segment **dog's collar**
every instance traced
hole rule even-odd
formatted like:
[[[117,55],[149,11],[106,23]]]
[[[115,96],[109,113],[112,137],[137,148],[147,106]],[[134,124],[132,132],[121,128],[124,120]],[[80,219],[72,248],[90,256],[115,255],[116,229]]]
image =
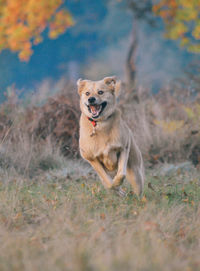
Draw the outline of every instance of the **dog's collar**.
[[[96,127],[97,123],[98,122],[93,119],[88,117],[88,120],[92,123],[93,127]]]
[[[93,127],[96,127],[97,125],[97,121],[89,117],[87,117],[90,122],[92,123]],[[112,117],[113,114],[111,114],[107,119],[107,120]]]

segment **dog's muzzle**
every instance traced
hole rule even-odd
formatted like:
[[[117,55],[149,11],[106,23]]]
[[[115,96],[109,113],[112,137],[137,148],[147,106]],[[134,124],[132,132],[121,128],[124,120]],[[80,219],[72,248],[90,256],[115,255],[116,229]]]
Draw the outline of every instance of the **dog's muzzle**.
[[[90,99],[94,97],[92,97],[88,99],[89,104],[87,105],[88,109],[88,111],[92,114],[92,118],[98,118],[101,114],[105,108],[107,104],[107,102],[104,102],[100,104],[96,104],[96,102],[95,104],[96,98],[94,102],[90,103],[89,100]]]

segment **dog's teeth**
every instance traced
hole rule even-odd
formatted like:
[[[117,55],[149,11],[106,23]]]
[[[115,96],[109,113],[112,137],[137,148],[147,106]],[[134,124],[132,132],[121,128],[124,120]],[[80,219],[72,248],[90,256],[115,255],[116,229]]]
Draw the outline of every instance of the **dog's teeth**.
[[[101,109],[101,105],[90,105],[90,109],[93,115],[97,115]]]

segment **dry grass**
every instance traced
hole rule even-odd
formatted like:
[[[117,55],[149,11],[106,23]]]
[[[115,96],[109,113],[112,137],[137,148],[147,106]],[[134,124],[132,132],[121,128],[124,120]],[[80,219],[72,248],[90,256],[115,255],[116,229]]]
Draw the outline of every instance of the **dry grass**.
[[[16,174],[7,175],[1,171],[0,202],[0,237],[1,241],[0,260],[0,271],[21,270],[46,270],[50,271],[61,270],[138,270],[199,270],[200,236],[200,191],[199,180],[191,178],[190,183],[186,175],[182,183],[176,184],[176,180],[158,177],[154,178],[151,173],[148,174],[145,192],[145,197],[140,201],[129,191],[130,187],[125,185],[128,195],[124,198],[120,198],[111,192],[106,192],[88,167],[77,161],[72,163],[66,161],[65,168],[68,173],[66,178],[61,169],[52,171],[31,180]],[[151,187],[147,186],[151,181]]]
[[[49,145],[50,141],[54,142],[54,146],[59,147],[62,153],[66,156],[72,155],[77,156],[78,150],[78,141],[79,119],[80,112],[78,102],[78,95],[74,89],[75,87],[71,84],[65,84],[61,81],[59,86],[51,86],[56,88],[60,87],[58,94],[54,94],[53,96],[49,96],[53,91],[48,90],[49,84],[45,83],[33,97],[26,99],[26,104],[23,100],[19,100],[15,90],[10,89],[8,99],[0,108],[0,147],[6,142],[10,145],[16,145],[21,144],[23,149],[28,151],[35,146]],[[26,146],[23,148],[23,143]]]
[[[80,160],[66,159],[56,131],[58,125],[61,130],[61,139],[63,139],[70,123],[74,118],[77,126],[77,115],[68,121],[63,117],[68,114],[69,104],[65,98],[68,94],[69,89],[37,106],[41,99],[41,94],[31,101],[28,108],[21,105],[15,95],[9,98],[8,102],[1,106],[0,117],[0,236],[1,243],[0,258],[0,271],[66,270],[73,271],[94,271],[164,270],[181,270],[185,271],[200,270],[200,181],[198,172],[181,173],[167,177],[155,173],[155,168],[147,173],[145,196],[141,201],[134,196],[127,183],[124,187],[127,191],[127,196],[123,199],[112,192],[105,191],[99,180],[90,167]],[[163,100],[155,98],[145,97],[138,103],[126,105],[124,109],[125,117],[132,128],[146,160],[150,166],[166,161],[174,161],[189,158],[192,148],[199,143],[199,131],[192,134],[193,130],[198,128],[196,118],[191,119],[180,102],[170,97]],[[49,126],[49,116],[54,119],[55,126]],[[196,110],[195,104],[188,104],[187,107]],[[77,105],[77,99],[73,103],[72,114]],[[72,147],[70,142],[70,136],[67,136],[68,148]],[[77,141],[77,128],[75,128],[75,137]]]
[[[120,105],[123,111],[123,116],[130,126],[141,149],[145,160],[149,166],[153,166],[158,163],[192,160],[196,167],[200,162],[200,141],[199,132],[200,110],[199,95],[194,99],[185,98],[184,102],[177,97],[171,95],[169,91],[165,90],[156,96],[152,96],[144,89],[139,89],[138,95],[134,95],[129,103],[123,99],[123,90],[119,100]],[[78,156],[78,148],[79,110],[79,100],[75,86],[61,80],[58,84],[52,86],[52,90],[50,83],[46,82],[40,87],[38,92],[29,99],[27,98],[28,103],[25,107],[23,102],[19,101],[15,91],[10,89],[10,95],[5,103],[0,107],[0,140],[4,142],[10,140],[11,144],[25,141],[30,142],[25,145],[30,153],[30,146],[41,145],[48,145],[50,141],[56,146],[60,148],[61,152],[66,156]],[[59,90],[56,95],[54,89]],[[22,156],[27,160],[27,155]],[[52,97],[49,96],[53,93]]]
[[[153,166],[158,163],[169,162],[174,163],[178,161],[192,160],[196,166],[200,161],[200,152],[199,154],[200,138],[199,136],[200,132],[199,127],[200,109],[198,99],[198,95],[196,102],[193,102],[186,100],[185,103],[179,101],[168,93],[163,92],[163,93],[153,96],[149,96],[145,91],[139,95],[139,102],[132,102],[123,106],[124,117],[132,129],[138,143],[143,153],[145,160],[149,166]]]

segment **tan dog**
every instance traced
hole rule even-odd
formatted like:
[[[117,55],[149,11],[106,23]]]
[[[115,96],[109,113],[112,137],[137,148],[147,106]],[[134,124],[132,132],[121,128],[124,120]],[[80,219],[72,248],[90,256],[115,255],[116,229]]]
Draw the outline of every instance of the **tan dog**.
[[[144,184],[143,163],[140,151],[134,139],[131,131],[121,117],[121,113],[117,107],[116,100],[117,83],[115,77],[107,77],[102,80],[98,81],[83,80],[79,79],[77,83],[80,97],[80,107],[82,112],[80,120],[80,138],[79,142],[80,146],[80,152],[82,157],[89,162],[98,174],[105,188],[118,190],[120,194],[124,192],[119,187],[122,183],[125,177],[126,177],[133,187],[136,194],[141,195],[143,191]]]

